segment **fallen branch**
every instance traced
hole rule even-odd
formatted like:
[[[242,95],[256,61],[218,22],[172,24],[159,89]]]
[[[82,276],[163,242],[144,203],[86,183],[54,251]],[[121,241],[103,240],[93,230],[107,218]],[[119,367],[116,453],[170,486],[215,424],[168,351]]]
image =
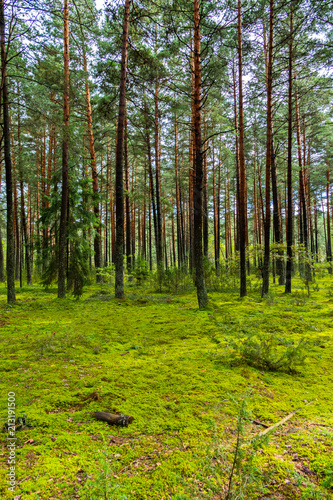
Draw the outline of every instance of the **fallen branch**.
[[[18,484],[20,484],[25,481],[31,478],[32,475],[30,475],[28,476],[23,479],[19,481],[18,480]]]
[[[271,431],[280,426],[286,422],[290,419],[299,411],[304,408],[303,406],[303,408],[299,408],[294,411],[275,424],[267,428],[263,431],[259,433],[258,437],[261,437],[265,435]],[[305,406],[311,405],[313,401],[312,401],[306,405]]]
[[[329,427],[329,428],[333,426],[331,425],[318,423],[310,422],[309,425],[311,425],[323,427]]]
[[[122,414],[113,414],[101,411],[94,412],[91,416],[97,420],[106,422],[110,425],[114,425],[126,427],[133,422],[134,418],[134,417]]]
[[[251,422],[256,425],[261,426],[265,428],[269,428],[269,425],[266,424],[258,421],[256,420],[250,419],[250,423]]]

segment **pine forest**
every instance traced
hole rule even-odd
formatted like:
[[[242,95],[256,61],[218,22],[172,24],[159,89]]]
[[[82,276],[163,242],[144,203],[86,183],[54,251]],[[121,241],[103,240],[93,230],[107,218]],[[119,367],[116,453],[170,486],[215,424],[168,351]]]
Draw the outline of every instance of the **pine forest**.
[[[0,98],[0,367],[2,373],[0,415],[0,497],[6,500],[69,499],[98,500],[282,500],[333,499],[333,271],[332,250],[333,190],[333,4],[328,0],[29,0],[0,0],[1,93]]]

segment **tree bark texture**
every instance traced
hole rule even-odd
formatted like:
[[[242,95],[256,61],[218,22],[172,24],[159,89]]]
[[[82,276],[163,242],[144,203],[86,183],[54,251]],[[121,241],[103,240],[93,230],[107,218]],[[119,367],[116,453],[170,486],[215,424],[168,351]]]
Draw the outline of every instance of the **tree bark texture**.
[[[194,256],[195,282],[197,290],[198,304],[200,309],[205,308],[208,302],[207,294],[204,277],[203,260],[202,227],[203,198],[202,194],[203,184],[203,161],[201,135],[201,62],[200,58],[201,52],[200,41],[200,21],[199,0],[194,0],[194,133],[195,137],[194,146],[194,162],[195,167],[194,176],[193,196],[194,218]]]

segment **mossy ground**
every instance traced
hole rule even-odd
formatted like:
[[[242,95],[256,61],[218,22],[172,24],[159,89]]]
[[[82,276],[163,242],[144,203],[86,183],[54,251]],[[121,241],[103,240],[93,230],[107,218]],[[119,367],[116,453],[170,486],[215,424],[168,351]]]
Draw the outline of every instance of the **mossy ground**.
[[[1,498],[40,499],[151,499],[162,500],[223,499],[225,495],[235,448],[237,417],[242,400],[246,399],[253,419],[271,426],[296,409],[296,414],[263,442],[251,441],[264,429],[248,420],[243,426],[244,438],[240,468],[235,477],[234,492],[242,498],[311,499],[332,498],[333,472],[333,402],[333,301],[328,291],[331,286],[331,277],[319,278],[309,297],[300,281],[290,297],[285,296],[281,287],[272,284],[270,297],[262,301],[259,289],[251,289],[248,298],[240,300],[236,289],[209,293],[210,305],[206,311],[198,311],[194,290],[181,295],[168,295],[127,283],[125,300],[113,299],[112,288],[88,287],[79,302],[71,298],[57,300],[55,288],[45,291],[38,285],[18,290],[16,306],[8,307],[5,303],[5,290],[1,289],[0,343],[1,347],[1,425],[7,421],[7,393],[12,390],[16,395],[16,417],[26,415],[29,426],[16,432],[16,475],[18,484],[14,494],[8,491],[6,481],[8,452],[6,448],[6,432],[1,433]],[[263,371],[245,364],[234,349],[232,339],[249,333],[274,334],[291,341],[308,340],[305,364],[295,373]],[[133,415],[136,420],[127,428],[115,428],[93,420],[90,415],[96,409]]]

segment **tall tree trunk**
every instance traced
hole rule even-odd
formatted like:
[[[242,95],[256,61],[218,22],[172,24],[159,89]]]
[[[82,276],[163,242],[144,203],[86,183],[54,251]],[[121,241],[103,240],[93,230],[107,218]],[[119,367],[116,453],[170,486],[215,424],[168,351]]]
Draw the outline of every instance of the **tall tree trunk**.
[[[44,158],[45,170],[44,174],[45,178],[44,186],[43,201],[43,207],[45,211],[50,207],[51,180],[52,168],[53,141],[54,133],[54,125],[52,122],[49,126],[49,134],[48,136],[49,140],[48,144],[49,148],[48,147],[47,169],[46,168],[46,129],[44,135],[44,142],[45,146],[44,151]],[[48,225],[46,221],[43,225],[42,251],[43,259],[42,265],[44,272],[47,268],[50,254],[49,247],[49,237],[50,237]],[[54,103],[54,96],[52,91],[51,96],[51,102]]]
[[[133,201],[132,205],[132,209],[131,214],[132,212],[131,227],[131,252],[132,256],[131,261],[132,268],[134,268],[135,264],[135,258],[136,236],[136,230],[135,226],[136,216],[136,206],[135,201]],[[132,199],[134,200],[134,193],[138,192],[137,191],[136,184],[135,162],[135,158],[133,158],[132,169],[132,184],[131,182]]]
[[[233,59],[232,73],[233,75],[233,85],[234,107],[234,115],[235,135],[236,169],[236,209],[234,215],[236,214],[236,224],[234,224],[234,233],[236,230],[235,247],[235,251],[239,251],[239,210],[240,188],[240,161],[239,138],[238,116],[237,107],[237,100],[236,83],[235,64]]]
[[[298,152],[299,170],[299,202],[300,206],[299,209],[299,213],[301,224],[300,244],[304,244],[304,257],[300,259],[305,259],[305,264],[304,261],[300,263],[300,273],[302,274],[305,267],[305,279],[309,281],[311,278],[311,269],[309,261],[308,248],[308,228],[306,195],[305,176],[306,176],[305,169],[306,158],[305,157],[305,149],[303,159],[302,156],[302,149],[301,132],[300,117],[297,90],[295,96],[296,122]],[[306,148],[305,137],[305,126],[304,131],[303,143],[304,149]]]
[[[24,198],[24,191],[23,172],[22,163],[21,140],[20,100],[18,102],[18,162],[20,178],[20,189],[21,195],[20,199],[21,203],[21,225],[23,234],[24,242],[25,254],[25,258],[27,277],[27,284],[32,286],[31,267],[30,259],[29,242],[28,237],[26,216]],[[18,87],[18,100],[20,95],[19,92],[19,84]]]
[[[100,246],[100,256],[101,266],[103,261],[102,244],[103,234],[102,236],[103,216],[103,188],[104,190],[103,181],[103,154],[101,151],[100,166],[100,205],[99,216]]]
[[[221,245],[220,230],[221,208],[220,209],[221,199],[221,151],[219,151],[218,173],[217,192],[217,248],[218,270],[219,273],[220,269],[220,261]]]
[[[14,138],[13,130],[11,130],[11,134],[12,158],[12,164],[13,186],[13,198],[14,202],[13,209],[13,230],[14,234],[15,262],[15,280],[19,280],[19,273],[20,251],[19,223],[18,212],[18,199],[17,192],[16,157],[15,152],[16,146]]]
[[[4,260],[3,243],[2,236],[2,232],[0,227],[0,281],[1,283],[5,281],[5,277]]]
[[[111,163],[110,168],[110,193],[109,206],[110,210],[111,228],[111,251],[110,262],[114,263],[115,259],[115,218],[114,201],[114,197],[113,176],[113,166]]]
[[[232,247],[231,228],[231,224],[230,201],[230,187],[229,189],[230,184],[229,171],[228,162],[227,165],[227,169],[225,187],[225,250],[226,248],[225,256],[227,269],[229,264],[228,260],[232,253]]]
[[[280,221],[278,197],[277,177],[274,142],[273,119],[273,113],[271,113],[271,177],[272,187],[273,209],[273,223],[274,239],[276,244],[281,245],[283,242],[282,232],[280,229]],[[284,285],[285,281],[284,256],[282,248],[278,248],[278,256],[276,260],[276,270],[279,277],[279,285]],[[264,54],[266,73],[266,89],[268,93],[268,79],[269,55],[267,45],[267,41],[265,23],[263,23],[264,43]],[[274,283],[275,281],[275,274],[274,276]]]
[[[228,230],[229,236],[228,234],[229,246],[229,253],[230,257],[231,257],[233,253],[232,238],[232,222],[231,224],[232,218],[231,208],[230,187],[229,166],[227,166],[227,187],[228,185],[227,192],[227,200],[228,220]]]
[[[182,264],[183,260],[182,247],[181,220],[180,196],[179,182],[178,161],[178,140],[177,119],[177,115],[175,112],[175,172],[176,196],[176,211],[177,233],[177,247],[178,267],[180,268]]]
[[[154,185],[153,172],[151,154],[150,136],[148,116],[148,112],[146,102],[145,103],[145,111],[144,109],[146,128],[146,136],[147,148],[148,164],[149,182],[150,190],[149,190],[151,198],[151,207],[153,214],[154,235],[155,237],[155,247],[157,250],[158,233],[157,222],[156,209],[155,200]],[[150,259],[152,259],[152,255],[150,250]],[[157,266],[159,262],[157,259]],[[151,215],[151,210],[149,212]],[[151,245],[151,240],[150,243]],[[151,251],[151,246],[150,249]]]
[[[303,132],[304,154],[303,184],[304,186],[304,195],[303,212],[306,223],[304,231],[306,248],[306,279],[311,282],[312,278],[312,273],[311,268],[313,249],[313,235],[312,220],[311,209],[310,186],[310,179],[309,168],[306,166],[310,167],[310,139],[308,146],[308,154],[306,158],[306,134],[305,115],[303,118]]]
[[[239,68],[239,204],[239,239],[240,261],[240,296],[243,297],[247,295],[246,272],[246,189],[245,166],[244,133],[243,95],[243,82],[242,75],[243,71],[242,50],[242,29],[241,6],[241,0],[238,0],[238,46]]]
[[[151,272],[152,270],[152,240],[151,221],[151,201],[149,201],[148,214],[148,241],[149,259],[149,268]]]
[[[162,234],[163,248],[163,252],[165,265],[165,269],[169,268],[168,267],[167,248],[167,237],[166,232],[165,213],[165,206],[166,205],[162,206]],[[165,197],[165,189],[163,189],[162,196]]]
[[[172,234],[172,250],[173,262],[173,266],[176,267],[176,250],[175,237],[175,233],[174,214],[174,208],[173,199],[171,196],[171,201],[170,199],[172,210],[172,228],[171,226]]]
[[[274,17],[274,0],[270,0],[270,24],[267,71],[267,139],[266,162],[266,179],[265,194],[266,202],[264,234],[265,240],[263,274],[262,297],[267,296],[269,289],[269,276],[270,254],[270,228],[271,222],[270,199],[270,183],[272,159],[274,152],[273,145],[272,122],[272,77],[273,55],[273,39]]]
[[[217,210],[216,189],[215,167],[215,157],[214,140],[212,140],[212,173],[213,195],[213,210],[214,232],[214,249],[215,269],[217,273],[218,267],[218,257],[217,240],[218,236],[217,221]]]
[[[120,87],[119,108],[117,134],[116,169],[116,248],[115,265],[116,269],[115,278],[115,296],[121,299],[124,295],[124,267],[123,263],[124,243],[124,218],[123,195],[123,165],[124,143],[125,117],[126,93],[127,52],[128,44],[129,15],[130,13],[130,0],[125,0],[125,7],[123,25],[122,50],[121,70],[120,81]]]
[[[1,226],[0,229],[0,282],[5,282],[5,274],[4,259],[3,244]],[[3,151],[0,150],[0,194],[1,192],[1,186],[3,171]],[[0,121],[1,123],[2,110],[3,106],[2,105],[2,92],[0,92]],[[2,216],[0,219],[0,224],[2,221]],[[1,12],[0,15],[1,17]]]
[[[194,155],[195,163],[193,195],[194,219],[194,256],[195,278],[199,309],[205,308],[208,302],[207,294],[204,277],[203,263],[202,232],[202,214],[203,210],[202,199],[203,177],[203,163],[201,133],[201,108],[202,104],[201,97],[201,49],[200,44],[201,40],[200,29],[200,17],[199,0],[194,0],[194,132],[195,136],[194,149]]]
[[[110,232],[109,230],[110,226],[109,215],[109,211],[110,189],[110,170],[112,169],[112,165],[110,165],[109,141],[107,138],[107,164],[106,183],[105,206],[105,231],[104,250],[105,248],[104,255],[104,267],[107,267],[110,260],[109,257],[109,236]]]
[[[93,207],[95,220],[94,223],[94,257],[95,269],[102,267],[101,242],[101,227],[98,221],[100,220],[98,192],[98,180],[96,159],[95,150],[93,130],[92,114],[88,73],[86,50],[86,43],[85,36],[81,19],[80,11],[75,2],[74,3],[79,20],[80,29],[83,41],[82,45],[83,57],[83,67],[85,75],[85,88],[86,112],[88,131],[90,157],[92,176],[92,184],[94,196],[94,200]],[[96,274],[96,282],[100,283],[102,279],[101,274]]]
[[[128,147],[127,124],[127,116],[125,116],[125,131],[124,144],[125,150],[124,154],[125,166],[125,190],[126,188],[125,201],[126,216],[125,221],[125,237],[126,255],[126,259],[127,271],[130,272],[131,268],[131,220],[130,205],[130,201],[129,170]],[[125,114],[127,111],[125,108]]]
[[[163,266],[163,257],[162,234],[162,225],[161,202],[161,197],[160,174],[160,160],[159,137],[159,94],[158,79],[156,79],[155,94],[155,157],[155,168],[156,190],[156,204],[157,226],[157,236],[156,247],[157,265],[158,267]]]
[[[195,94],[195,68],[193,46],[193,41],[191,38],[191,52],[190,56],[191,74],[191,93],[192,97],[191,102],[190,130],[189,135],[189,168],[188,199],[188,220],[187,249],[190,273],[192,273],[194,266],[194,217],[193,194],[195,179],[194,180],[195,170],[195,133],[194,129],[195,115],[194,103],[195,99],[194,92]]]
[[[327,255],[327,239],[326,222],[325,211],[323,199],[322,193],[320,194],[321,198],[321,202],[322,212],[323,219],[324,235],[325,246],[326,252],[326,257]]]
[[[328,270],[329,274],[332,274],[332,255],[331,238],[330,217],[330,163],[328,160],[327,165],[327,170],[326,174],[327,178],[326,189],[326,199],[327,207],[326,205],[327,217],[327,243],[326,247],[327,261],[329,263],[329,267]]]
[[[274,238],[277,245],[282,245],[283,241],[282,232],[280,226],[280,215],[278,199],[277,178],[276,166],[274,144],[274,138],[272,134],[271,165],[272,194],[273,200],[273,220]],[[285,283],[284,255],[283,249],[279,248],[277,251],[278,255],[276,261],[276,270],[279,277],[279,285],[284,285]],[[273,132],[273,125],[272,130]]]
[[[147,181],[147,167],[146,160],[145,158],[144,169],[144,204],[143,208],[142,225],[142,256],[144,260],[147,260],[146,239],[146,217],[147,197],[146,191]]]
[[[65,298],[66,294],[65,286],[66,282],[67,257],[66,248],[67,235],[68,199],[68,180],[69,140],[69,19],[68,0],[64,0],[64,81],[63,104],[63,121],[64,125],[62,149],[62,186],[61,209],[59,232],[59,259],[58,282],[58,298]]]
[[[287,252],[286,275],[285,293],[291,293],[292,256],[293,234],[293,221],[292,190],[292,128],[293,126],[292,119],[293,101],[292,103],[293,86],[292,81],[293,83],[293,6],[291,2],[290,13],[290,30],[289,53],[289,72],[288,79],[289,77],[288,104],[288,148],[287,171],[287,185],[288,195],[287,218]]]
[[[43,153],[41,167],[42,192],[42,212],[45,213],[47,206],[47,200],[46,196],[47,184],[46,180],[47,176],[46,163],[46,127],[44,130],[43,137],[41,143],[41,148]],[[47,267],[48,255],[48,233],[47,224],[44,222],[42,225],[42,272],[44,273]]]
[[[209,221],[208,214],[208,178],[207,155],[207,126],[206,119],[205,117],[204,126],[204,161],[203,184],[203,248],[204,256],[208,262],[208,252],[209,232],[208,219]]]
[[[36,236],[36,261],[38,271],[40,271],[41,254],[40,235],[40,217],[41,213],[40,192],[40,170],[41,156],[39,140],[36,140],[36,151],[36,211],[34,219],[35,223],[34,224],[34,232]]]
[[[57,169],[58,171],[57,157],[56,152],[57,154],[57,141],[55,135],[54,137],[53,162],[53,187],[54,193],[57,193],[58,189],[58,182]],[[54,253],[56,253],[58,248],[58,222],[56,219],[54,226],[54,239],[55,249]],[[31,236],[30,237],[30,246],[32,250],[31,253],[31,268],[33,268],[33,242]],[[30,191],[30,199],[31,197],[31,189]],[[30,202],[28,206],[31,206]],[[58,216],[58,210],[57,212],[57,218]]]
[[[308,167],[307,172],[307,209],[309,217],[310,240],[310,242],[311,259],[313,258],[315,251],[314,239],[313,218],[313,212],[311,196],[311,192],[310,171],[310,142],[309,140],[308,158],[307,163]]]
[[[260,219],[260,215],[258,207],[257,182],[257,122],[255,118],[254,131],[254,149],[253,158],[254,164],[253,187],[253,200],[254,208],[253,231],[253,237],[254,259],[254,267],[257,268],[257,246],[259,243],[259,235]]]
[[[318,220],[317,201],[317,197],[318,196],[314,195],[314,249],[316,262],[318,263],[319,259],[318,250]]]
[[[262,183],[262,171],[261,166],[262,165],[258,164],[258,188],[259,192],[258,203],[258,207],[257,211],[258,215],[258,240],[260,247],[262,246],[263,234],[263,228],[262,230],[264,223],[264,208],[263,204]],[[262,258],[263,257],[259,256],[259,264],[261,271],[262,269]]]
[[[101,230],[99,222],[100,215],[99,206],[99,202],[98,179],[96,159],[94,143],[92,116],[89,85],[87,69],[87,60],[85,50],[83,55],[84,69],[86,75],[85,80],[86,106],[86,110],[88,130],[89,144],[90,158],[92,177],[92,183],[94,198],[93,208],[95,220],[94,223],[94,259],[95,269],[101,268]],[[96,282],[100,283],[103,277],[99,274],[96,274]]]
[[[295,95],[295,110],[296,114],[297,148],[298,153],[299,173],[299,208],[298,212],[299,230],[299,244],[302,246],[304,243],[304,231],[303,206],[303,197],[304,193],[303,180],[303,172],[301,134],[299,113],[298,98],[297,89]],[[299,253],[299,268],[300,276],[304,278],[304,264],[303,259],[301,253]]]
[[[4,260],[3,243],[1,227],[0,228],[0,283],[5,282],[5,271]],[[1,193],[2,182],[3,168],[3,153],[4,152],[0,151],[0,195]],[[2,108],[2,92],[0,92],[0,120],[1,122]],[[0,225],[2,222],[2,216],[0,219]],[[1,18],[1,12],[0,14],[0,20]]]
[[[181,240],[182,246],[181,244],[182,258],[182,263],[186,265],[186,244],[185,223],[185,218],[186,220],[184,205],[184,198],[182,192],[181,186],[179,186],[179,193],[180,213],[181,234]]]
[[[3,112],[3,142],[6,179],[7,219],[7,256],[6,260],[7,282],[7,301],[10,305],[16,301],[15,293],[15,252],[14,245],[13,222],[13,188],[12,173],[10,135],[9,106],[7,80],[7,54],[5,38],[5,30],[4,1],[0,0],[0,26],[1,48],[1,57]],[[9,40],[6,45],[8,49]]]

